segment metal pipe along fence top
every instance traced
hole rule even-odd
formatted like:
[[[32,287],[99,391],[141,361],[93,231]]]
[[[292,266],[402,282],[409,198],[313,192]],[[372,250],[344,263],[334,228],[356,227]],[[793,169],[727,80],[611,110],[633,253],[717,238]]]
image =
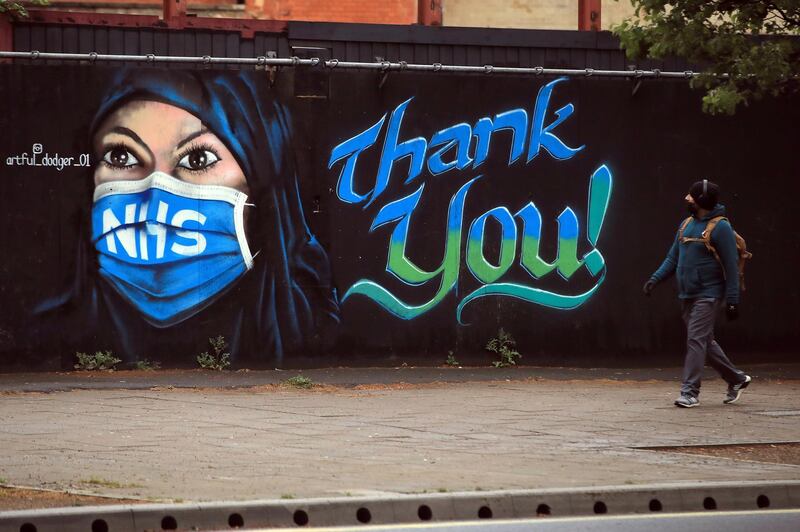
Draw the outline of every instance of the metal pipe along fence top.
[[[0,51],[0,59],[22,59],[35,61],[46,60],[73,61],[86,61],[93,63],[104,61],[112,62],[117,61],[151,63],[183,63],[251,65],[256,66],[282,66],[336,68],[343,69],[380,70],[385,72],[391,70],[406,70],[445,73],[517,74],[538,76],[545,75],[562,75],[566,76],[647,78],[660,79],[667,78],[690,79],[702,74],[690,70],[675,72],[663,71],[658,69],[646,70],[605,70],[590,68],[546,68],[541,66],[531,67],[504,67],[487,64],[481,66],[459,65],[447,65],[437,62],[426,64],[409,63],[405,61],[392,62],[384,60],[373,62],[354,62],[335,59],[323,60],[319,58],[302,59],[295,56],[286,58],[260,56],[256,57],[215,57],[207,55],[199,56],[167,56],[151,54],[137,55],[86,53],[66,53],[44,52],[35,50],[26,52],[14,52]]]

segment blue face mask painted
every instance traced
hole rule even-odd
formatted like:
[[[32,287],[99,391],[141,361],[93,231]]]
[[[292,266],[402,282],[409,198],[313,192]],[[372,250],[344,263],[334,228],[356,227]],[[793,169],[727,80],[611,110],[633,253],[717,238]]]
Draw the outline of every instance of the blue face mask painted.
[[[195,185],[180,181],[164,173],[157,172],[142,180],[107,182],[96,187],[92,215],[92,240],[98,253],[100,273],[120,294],[141,311],[147,321],[158,327],[167,327],[190,317],[209,305],[252,266],[253,260],[244,233],[243,213],[247,196],[242,192],[223,186]]]

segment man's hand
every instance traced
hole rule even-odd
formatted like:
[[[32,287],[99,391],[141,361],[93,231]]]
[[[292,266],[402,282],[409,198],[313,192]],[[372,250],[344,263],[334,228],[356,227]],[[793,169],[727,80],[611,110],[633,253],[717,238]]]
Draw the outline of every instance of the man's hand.
[[[738,304],[728,304],[726,307],[726,315],[729,321],[733,321],[739,318]]]
[[[651,279],[644,284],[642,291],[643,290],[644,295],[649,297],[656,283]]]

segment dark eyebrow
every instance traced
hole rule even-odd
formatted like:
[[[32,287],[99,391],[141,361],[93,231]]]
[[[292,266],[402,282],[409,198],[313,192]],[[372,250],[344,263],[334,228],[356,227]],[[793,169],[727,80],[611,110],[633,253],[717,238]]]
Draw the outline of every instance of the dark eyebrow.
[[[200,130],[190,135],[179,142],[175,149],[177,151],[181,149],[184,145],[190,142],[196,138],[205,134],[209,131],[206,127],[202,126]]]
[[[127,136],[139,145],[149,156],[153,161],[154,157],[152,152],[145,142],[132,130],[126,127],[120,126],[116,126],[109,131],[109,133],[115,133]]]

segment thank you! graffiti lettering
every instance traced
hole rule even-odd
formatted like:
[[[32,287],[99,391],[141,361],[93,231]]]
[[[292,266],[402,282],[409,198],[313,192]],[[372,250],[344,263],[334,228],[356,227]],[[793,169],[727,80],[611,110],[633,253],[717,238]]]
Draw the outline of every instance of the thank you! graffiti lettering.
[[[531,116],[526,109],[520,108],[481,118],[473,125],[462,122],[436,132],[428,139],[421,137],[401,140],[402,122],[413,98],[407,100],[379,119],[375,124],[334,147],[331,152],[328,167],[341,166],[336,189],[338,199],[347,204],[379,205],[389,186],[393,164],[409,156],[409,170],[403,184],[415,186],[415,190],[401,198],[385,202],[379,209],[369,229],[370,233],[383,225],[394,224],[389,240],[386,270],[407,285],[419,286],[438,281],[440,287],[431,298],[420,304],[408,303],[371,278],[358,280],[345,293],[343,301],[357,295],[366,296],[396,316],[405,319],[413,319],[436,307],[457,286],[462,260],[481,287],[462,297],[457,306],[457,318],[460,322],[463,309],[469,303],[485,296],[506,296],[557,309],[573,309],[584,303],[597,291],[605,276],[605,261],[597,245],[610,200],[613,175],[606,164],[599,166],[589,178],[587,215],[585,236],[591,250],[578,257],[580,225],[576,212],[568,206],[558,215],[557,253],[554,260],[548,261],[541,257],[542,215],[532,200],[515,210],[501,205],[488,210],[465,225],[464,208],[471,187],[482,175],[467,180],[450,199],[447,211],[447,225],[442,263],[433,270],[423,270],[406,255],[408,243],[413,236],[412,218],[424,193],[426,182],[413,185],[426,168],[434,176],[454,171],[476,170],[488,159],[493,133],[509,129],[512,135],[508,164],[529,163],[546,153],[557,160],[567,160],[584,150],[585,146],[572,147],[559,137],[556,129],[576,111],[571,102],[550,113],[552,92],[566,78],[560,78],[540,87]],[[581,268],[586,268],[593,280],[591,288],[575,295],[536,288],[534,281],[555,272],[567,281]],[[375,177],[366,190],[357,190],[355,176],[360,156],[375,145],[384,129],[385,134]],[[485,257],[485,229],[490,220],[501,228],[501,236],[498,256],[494,263]],[[517,260],[531,278],[531,283],[504,282],[503,278]]]

